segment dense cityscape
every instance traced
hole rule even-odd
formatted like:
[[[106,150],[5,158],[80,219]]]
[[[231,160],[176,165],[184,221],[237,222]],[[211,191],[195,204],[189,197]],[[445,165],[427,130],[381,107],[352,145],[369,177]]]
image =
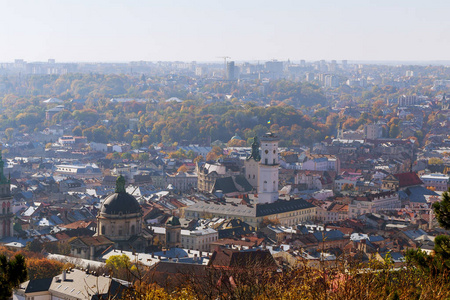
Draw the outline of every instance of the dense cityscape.
[[[324,299],[334,293],[341,299],[360,299],[360,294],[338,294],[365,290],[354,286],[364,269],[366,276],[388,268],[387,277],[410,272],[416,277],[408,289],[403,286],[372,295],[368,299],[386,299],[403,293],[405,299],[418,295],[429,300],[436,286],[430,285],[417,292],[413,285],[427,276],[416,274],[425,260],[443,259],[447,240],[437,236],[448,234],[442,204],[450,185],[450,100],[446,95],[450,86],[450,67],[443,65],[365,64],[348,61],[277,61],[238,62],[222,56],[223,61],[211,62],[60,63],[51,58],[46,62],[27,62],[21,59],[0,65],[0,137],[3,143],[0,164],[0,239],[3,271],[8,263],[24,266],[25,275],[2,275],[2,297],[17,299],[115,299],[128,297],[171,298],[213,299],[281,298],[292,292],[292,299]],[[291,276],[309,288],[276,286],[277,275],[285,284]],[[439,269],[433,276],[445,272],[446,263],[438,260]],[[444,289],[438,298],[449,296],[449,289]],[[422,264],[409,267],[414,260]]]

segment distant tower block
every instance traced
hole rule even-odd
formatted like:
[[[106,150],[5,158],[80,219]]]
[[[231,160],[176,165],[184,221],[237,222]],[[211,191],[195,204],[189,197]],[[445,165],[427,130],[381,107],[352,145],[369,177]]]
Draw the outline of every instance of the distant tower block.
[[[278,192],[278,176],[279,172],[278,149],[279,138],[272,133],[268,132],[261,139],[261,158],[259,164],[259,170],[258,199],[258,203],[272,203],[278,200],[279,195]]]
[[[233,61],[229,61],[231,62],[227,62],[226,71],[226,79],[229,80],[235,80],[235,62]]]

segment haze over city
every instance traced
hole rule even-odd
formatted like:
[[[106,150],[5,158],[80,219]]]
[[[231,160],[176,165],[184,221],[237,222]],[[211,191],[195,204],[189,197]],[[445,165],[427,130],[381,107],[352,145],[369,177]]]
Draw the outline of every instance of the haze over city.
[[[44,0],[0,1],[0,206],[0,300],[187,299],[291,299],[450,300],[450,86],[449,1],[368,1],[364,0],[258,1]]]
[[[371,61],[435,61],[450,60],[449,37],[450,20],[447,14],[450,7],[450,1],[362,1],[356,0],[334,1],[138,1],[59,1],[55,0],[31,1],[1,1],[2,19],[0,62],[7,62],[20,58],[30,61],[44,61],[51,58],[64,62],[97,61],[133,61],[137,60],[156,61],[218,61],[218,56],[229,56],[236,61],[250,61],[275,59],[284,60],[301,60],[340,59]]]

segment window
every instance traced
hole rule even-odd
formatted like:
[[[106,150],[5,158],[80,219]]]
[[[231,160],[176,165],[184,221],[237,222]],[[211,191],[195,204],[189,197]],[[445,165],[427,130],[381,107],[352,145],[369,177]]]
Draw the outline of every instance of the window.
[[[101,234],[106,234],[106,229],[104,225],[101,227]]]

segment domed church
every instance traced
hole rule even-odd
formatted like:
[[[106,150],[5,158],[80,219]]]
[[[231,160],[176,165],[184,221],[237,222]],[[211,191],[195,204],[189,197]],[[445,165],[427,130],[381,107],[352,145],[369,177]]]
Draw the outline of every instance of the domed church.
[[[145,237],[145,233],[143,230],[143,213],[140,205],[134,196],[127,193],[125,189],[125,179],[121,174],[116,181],[115,193],[108,196],[102,204],[97,216],[97,231],[96,235],[101,236],[105,236],[115,243],[119,249],[127,250],[132,249],[136,251],[143,251],[152,237]]]

